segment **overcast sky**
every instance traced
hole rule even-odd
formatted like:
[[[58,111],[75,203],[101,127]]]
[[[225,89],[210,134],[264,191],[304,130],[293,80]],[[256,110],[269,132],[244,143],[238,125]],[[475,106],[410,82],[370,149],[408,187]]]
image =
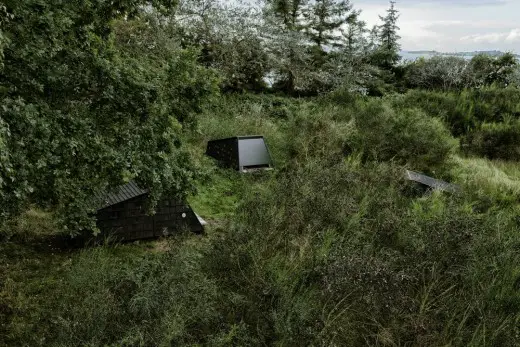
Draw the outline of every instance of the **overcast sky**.
[[[398,0],[396,5],[401,15],[399,21],[402,50],[434,50],[448,52],[459,51],[492,50],[511,51],[520,54],[520,0]],[[355,8],[363,10],[362,17],[370,26],[379,23],[378,14],[384,14],[388,4],[388,0],[353,0]]]

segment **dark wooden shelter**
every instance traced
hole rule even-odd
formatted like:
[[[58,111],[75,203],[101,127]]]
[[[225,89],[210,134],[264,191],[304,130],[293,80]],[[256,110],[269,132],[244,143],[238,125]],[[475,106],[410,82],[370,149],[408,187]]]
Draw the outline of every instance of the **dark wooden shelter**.
[[[188,230],[198,233],[203,232],[203,226],[199,218],[185,201],[174,198],[165,198],[159,201],[154,215],[148,215],[146,209],[146,203],[148,195],[148,191],[139,187],[134,181],[118,188],[114,191],[99,195],[97,200],[101,202],[97,211],[97,226],[101,231],[100,238],[108,237],[117,241],[127,241],[165,236],[184,230]]]
[[[218,160],[222,165],[236,170],[243,171],[248,169],[267,168],[271,167],[272,162],[268,148],[263,136],[239,136],[230,138],[209,141],[207,147],[206,154]]]

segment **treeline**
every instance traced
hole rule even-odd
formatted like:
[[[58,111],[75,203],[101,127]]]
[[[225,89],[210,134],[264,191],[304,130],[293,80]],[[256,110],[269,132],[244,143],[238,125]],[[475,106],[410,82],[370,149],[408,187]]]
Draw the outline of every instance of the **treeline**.
[[[290,95],[314,95],[347,85],[351,90],[365,93],[381,80],[390,80],[399,59],[398,12],[393,1],[385,15],[380,17],[382,24],[369,29],[366,23],[359,18],[361,11],[354,8],[349,0],[265,0],[261,6],[241,5],[229,6],[218,0],[205,1],[187,1],[179,7],[178,17],[184,35],[183,42],[186,46],[194,46],[202,51],[200,62],[222,71],[221,85],[224,90],[275,91]]]
[[[494,85],[499,87],[516,86],[520,85],[520,70],[518,67],[518,61],[514,54],[507,53],[498,57],[481,54],[474,57],[469,61],[463,58],[457,57],[442,57],[438,56],[427,59],[422,58],[412,63],[405,65],[404,83],[407,88],[416,88],[430,90],[452,91]]]

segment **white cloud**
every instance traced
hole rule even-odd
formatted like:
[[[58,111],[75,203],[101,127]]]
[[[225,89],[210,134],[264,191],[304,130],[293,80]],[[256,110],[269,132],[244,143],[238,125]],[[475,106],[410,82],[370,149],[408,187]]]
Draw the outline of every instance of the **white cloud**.
[[[399,33],[402,38],[401,42],[403,50],[413,50],[432,49],[449,52],[458,51],[490,50],[495,49],[520,53],[520,30],[518,19],[518,13],[520,13],[520,0],[398,0],[397,8],[400,12],[400,17],[398,23],[401,29]],[[378,15],[384,15],[389,2],[385,0],[354,0],[355,7],[362,10],[362,17],[369,25],[380,24]]]
[[[516,28],[518,29],[513,29],[506,38],[506,42],[511,42],[509,43],[516,42],[520,41],[520,29]]]
[[[464,36],[459,39],[462,41],[467,41],[477,43],[496,43],[504,40],[507,34],[501,33],[489,33],[487,34],[477,34]]]
[[[520,42],[520,29],[516,28],[511,30],[510,32],[502,32],[481,34],[477,34],[465,36],[461,37],[461,41],[468,41],[476,43],[489,43],[493,44],[500,43],[509,43]]]

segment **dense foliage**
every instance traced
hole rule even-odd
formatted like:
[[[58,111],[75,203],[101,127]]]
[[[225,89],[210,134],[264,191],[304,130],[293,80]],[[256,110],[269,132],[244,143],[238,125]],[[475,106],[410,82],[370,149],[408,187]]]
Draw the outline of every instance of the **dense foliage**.
[[[2,134],[1,192],[0,214],[3,219],[31,204],[57,207],[72,233],[90,225],[87,213],[93,207],[89,198],[98,191],[118,185],[135,177],[152,190],[155,199],[163,192],[182,193],[189,189],[194,173],[187,156],[180,147],[179,139],[182,128],[189,125],[204,99],[213,93],[214,78],[211,73],[196,64],[196,53],[180,49],[155,17],[138,14],[139,3],[120,8],[103,1],[86,3],[80,6],[59,1],[45,2],[28,0],[7,2],[6,10],[12,17],[4,34],[10,41],[4,52],[4,68],[0,76],[2,107],[0,111]],[[116,21],[124,16],[137,18],[133,20]]]
[[[515,346],[518,341],[519,304],[518,287],[518,205],[520,172],[516,163],[510,165],[453,158],[453,140],[439,121],[428,122],[426,115],[408,104],[401,119],[391,101],[357,100],[356,105],[338,107],[330,98],[316,101],[293,101],[270,96],[227,96],[199,116],[199,130],[185,138],[200,165],[211,173],[207,181],[199,181],[200,194],[191,199],[193,206],[212,221],[205,236],[180,235],[169,241],[95,248],[71,253],[45,248],[54,229],[39,213],[26,214],[15,226],[15,240],[4,245],[1,261],[11,266],[0,295],[5,343],[36,345],[215,345],[310,345],[314,344],[357,345],[492,345]],[[207,139],[231,135],[240,130],[265,134],[277,166],[277,171],[245,175],[217,168],[201,155]],[[451,178],[463,187],[458,194],[429,193],[404,180],[403,169],[429,165],[437,177]],[[336,94],[334,100],[349,100],[352,96]],[[370,139],[364,143],[351,141],[363,135]],[[34,244],[36,250],[25,250],[24,244]],[[371,114],[366,125],[358,120]]]
[[[520,165],[520,69],[513,53],[491,58],[482,54],[470,60],[440,57],[403,63],[399,58],[398,9],[393,0],[379,24],[369,30],[351,0],[267,0],[260,3],[210,0],[146,0],[116,1],[6,0],[0,6],[0,346],[306,346],[520,346]],[[149,214],[161,195],[186,196],[194,210],[210,222],[204,235],[181,234],[168,239],[77,249],[71,248],[68,236],[96,228],[91,214],[96,209],[94,195],[134,179],[151,192]],[[244,174],[220,168],[203,153],[208,140],[248,134],[265,135],[274,164],[274,170]],[[405,179],[405,169],[418,171],[459,185],[455,193],[433,191]]]

